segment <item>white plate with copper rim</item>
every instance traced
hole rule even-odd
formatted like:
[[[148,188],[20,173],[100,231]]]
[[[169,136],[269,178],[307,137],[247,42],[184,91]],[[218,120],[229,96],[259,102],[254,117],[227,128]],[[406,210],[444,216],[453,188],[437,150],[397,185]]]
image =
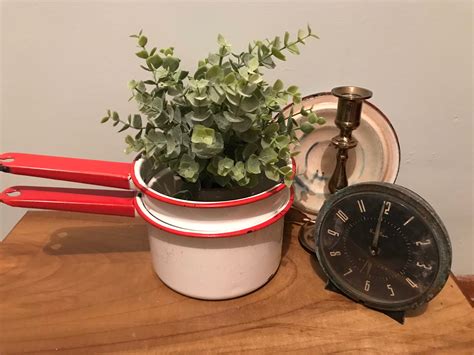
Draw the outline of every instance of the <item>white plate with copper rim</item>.
[[[295,105],[294,112],[299,112],[302,106],[306,109],[312,108],[315,113],[326,120],[326,124],[317,127],[312,133],[304,134],[299,130],[297,135],[300,140],[300,145],[292,150],[301,152],[294,157],[297,168],[294,185],[295,191],[295,207],[306,213],[316,215],[325,200],[330,194],[328,187],[329,180],[335,167],[337,149],[331,144],[331,139],[340,133],[335,124],[338,98],[329,93],[320,93],[304,97],[301,104]],[[363,104],[360,125],[352,134],[358,142],[357,146],[349,151],[349,158],[346,165],[346,169],[349,185],[365,181],[395,182],[398,173],[400,162],[400,149],[396,132],[386,116],[373,104],[367,101]],[[300,124],[305,122],[306,118],[297,114],[294,119]],[[289,115],[290,105],[284,111],[285,115]]]

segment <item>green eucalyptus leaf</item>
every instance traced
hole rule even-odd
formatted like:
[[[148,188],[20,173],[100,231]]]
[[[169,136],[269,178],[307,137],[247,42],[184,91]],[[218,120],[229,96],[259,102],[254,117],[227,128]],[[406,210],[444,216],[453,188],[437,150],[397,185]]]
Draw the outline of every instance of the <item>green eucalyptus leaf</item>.
[[[296,44],[292,44],[288,46],[288,50],[292,53],[298,55],[300,54],[299,50]]]
[[[301,30],[298,30],[298,34],[297,36],[299,40],[303,40],[306,36],[306,34],[304,30],[303,29],[299,29]]]
[[[236,78],[235,73],[231,72],[227,74],[224,79],[224,83],[228,85],[229,85],[235,82]]]
[[[215,133],[214,129],[203,126],[198,124],[199,125],[194,126],[192,135],[191,140],[192,143],[203,143],[207,145],[212,145],[215,141]]]
[[[144,59],[148,58],[149,55],[147,51],[146,50],[142,50],[140,51],[136,53],[135,52],[136,56],[138,56],[140,58]]]
[[[226,97],[229,102],[233,105],[239,107],[241,103],[241,101],[240,103],[241,97],[238,95],[227,92],[226,93]]]
[[[303,122],[300,127],[302,132],[304,132],[306,134],[310,133],[314,130],[314,126],[311,124],[307,122]]]
[[[230,172],[230,174],[231,178],[235,181],[239,181],[245,178],[246,176],[246,172],[245,165],[242,161],[238,161],[233,167]]]
[[[232,159],[225,157],[226,158],[219,159],[217,166],[217,171],[218,175],[223,176],[225,176],[229,174],[229,173],[232,169],[234,165],[234,161]]]
[[[242,153],[243,159],[246,160],[253,154],[258,150],[258,145],[254,143],[250,143],[246,145]]]
[[[241,178],[243,179],[237,181],[237,185],[240,186],[246,186],[248,187],[250,183],[250,177],[248,176],[244,176],[244,178]]]
[[[249,143],[253,143],[257,142],[260,138],[261,132],[257,129],[251,128],[237,135],[245,142]]]
[[[166,137],[166,155],[169,156],[175,151],[176,146],[176,142],[170,134],[167,134]]]
[[[142,119],[140,115],[136,114],[133,117],[131,126],[134,128],[138,129],[142,128]]]
[[[298,89],[299,90],[297,86],[291,85],[293,86],[289,86],[287,90],[290,94],[294,95],[298,93]]]
[[[166,144],[166,137],[164,133],[160,131],[150,130],[146,135],[147,138],[152,142],[156,144],[161,145]]]
[[[254,84],[258,84],[262,82],[263,81],[263,77],[261,75],[257,74],[251,74],[248,79],[249,83]]]
[[[240,89],[238,89],[238,93],[242,95],[243,96],[248,97],[252,96],[252,95],[257,88],[257,84],[249,84],[251,85],[247,85]]]
[[[291,134],[293,132],[294,120],[292,117],[289,117],[287,120],[287,134]]]
[[[260,166],[260,162],[258,158],[255,154],[252,154],[248,159],[246,162],[246,171],[252,174],[260,174],[261,172]]]
[[[290,36],[289,32],[285,32],[284,37],[284,45],[287,46],[289,41]]]
[[[206,120],[211,116],[211,112],[207,109],[202,110],[196,109],[193,113],[191,117],[192,121],[197,122],[202,122]]]
[[[212,53],[208,55],[207,61],[212,65],[218,65],[220,60],[220,56],[216,54]]]
[[[226,132],[230,129],[231,125],[231,122],[226,119],[222,114],[215,114],[212,116],[214,121],[218,127],[218,129],[222,132]]]
[[[249,71],[253,72],[258,69],[258,68],[260,64],[257,56],[252,56],[250,60],[249,60],[247,64]]]
[[[138,40],[138,45],[141,47],[145,47],[148,41],[147,37],[145,36],[140,36]]]
[[[288,166],[284,166],[280,168],[281,173],[285,176],[289,176],[293,175],[293,171],[292,167],[291,167],[287,165]]]
[[[315,113],[311,112],[307,115],[308,122],[312,124],[317,123],[318,119],[318,118]]]
[[[124,131],[128,129],[129,127],[130,129],[130,125],[126,124],[117,132],[119,133]]]
[[[272,55],[277,58],[283,61],[287,60],[286,59],[285,55],[278,49],[274,47],[272,49]]]
[[[273,90],[277,92],[278,92],[282,90],[284,86],[283,82],[279,79],[277,79],[273,85]]]
[[[259,159],[265,164],[267,164],[274,163],[278,161],[278,155],[273,148],[269,147],[267,147],[262,150],[259,155]]]
[[[205,77],[205,73],[207,72],[208,68],[205,66],[200,66],[197,70],[194,75],[194,79],[201,79]]]
[[[184,80],[184,79],[188,77],[189,72],[187,71],[181,70],[176,73],[178,73],[176,79],[178,81]]]
[[[225,94],[220,94],[213,85],[209,90],[209,99],[213,102],[219,105],[223,103],[226,97],[225,98]]]
[[[267,68],[273,69],[276,66],[272,58],[272,57],[269,56],[262,59],[261,64]]]
[[[177,70],[179,66],[180,62],[180,59],[170,56],[168,56],[163,59],[163,63],[162,64],[164,68],[168,70],[173,72]]]
[[[183,154],[183,155],[180,160],[178,170],[178,174],[184,178],[186,180],[190,182],[196,182],[199,175],[199,163],[194,160],[191,156],[187,154]]]
[[[278,148],[280,149],[284,148],[288,146],[290,142],[290,138],[288,136],[284,135],[280,135],[275,139],[275,143]]]
[[[220,66],[218,65],[214,65],[207,71],[206,75],[206,79],[212,80],[214,79],[218,79],[222,73],[222,70]]]
[[[259,106],[260,103],[259,102],[258,98],[254,96],[250,96],[252,97],[245,97],[242,101],[240,107],[243,111],[248,112],[252,112],[256,110]]]
[[[158,54],[154,54],[146,59],[146,62],[149,67],[152,66],[152,68],[156,69],[160,67],[162,65],[163,61],[163,60]]]
[[[263,134],[266,136],[271,136],[279,130],[279,126],[278,123],[274,122],[269,125],[264,129]]]
[[[273,41],[272,44],[273,42],[273,47],[277,48],[278,50],[281,46],[281,40],[279,36],[276,36]]]
[[[224,37],[220,34],[218,34],[217,41],[220,46],[226,46],[227,44],[227,43]]]
[[[287,160],[290,158],[290,151],[288,147],[283,147],[278,153],[279,158],[286,161]]]
[[[196,154],[199,158],[204,159],[208,159],[213,157],[217,155],[222,152],[224,147],[224,143],[221,135],[217,131],[215,134],[215,139],[213,143],[209,145],[205,143],[192,143],[192,152]]]
[[[224,117],[228,122],[235,123],[243,122],[244,120],[244,118],[239,116],[237,116],[227,111],[224,111],[223,113]]]
[[[276,168],[270,165],[271,166],[265,166],[264,171],[267,178],[273,181],[280,181],[280,176]]]
[[[240,122],[232,123],[232,128],[237,132],[244,132],[248,130],[252,126],[252,122],[250,118],[244,117],[242,122]]]

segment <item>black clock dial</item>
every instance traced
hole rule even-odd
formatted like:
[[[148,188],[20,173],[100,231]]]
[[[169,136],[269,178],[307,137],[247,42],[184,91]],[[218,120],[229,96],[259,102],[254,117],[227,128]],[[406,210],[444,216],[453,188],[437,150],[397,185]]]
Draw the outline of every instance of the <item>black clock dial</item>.
[[[425,201],[410,191],[395,185],[379,183],[369,183],[351,186],[333,195],[323,206],[317,219],[315,232],[317,257],[329,278],[343,293],[372,307],[387,310],[402,310],[414,307],[429,300],[439,291],[446,281],[451,263],[451,250],[446,231],[438,217]]]

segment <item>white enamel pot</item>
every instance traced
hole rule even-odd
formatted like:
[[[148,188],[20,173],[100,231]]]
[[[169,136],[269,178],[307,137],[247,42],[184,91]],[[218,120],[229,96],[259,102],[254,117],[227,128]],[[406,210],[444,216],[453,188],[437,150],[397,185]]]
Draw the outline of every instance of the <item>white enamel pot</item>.
[[[140,159],[131,164],[14,153],[0,154],[0,170],[10,173],[123,188],[135,188],[128,191],[30,187],[19,186],[6,189],[0,196],[1,202],[16,207],[37,208],[118,215],[133,217],[138,215],[148,222],[148,230],[153,267],[160,279],[171,288],[185,295],[203,299],[225,299],[244,295],[264,285],[276,272],[281,260],[284,216],[293,203],[294,193],[283,184],[277,184],[254,195],[233,200],[207,202],[180,200],[160,193],[150,188],[150,177],[144,161]]]

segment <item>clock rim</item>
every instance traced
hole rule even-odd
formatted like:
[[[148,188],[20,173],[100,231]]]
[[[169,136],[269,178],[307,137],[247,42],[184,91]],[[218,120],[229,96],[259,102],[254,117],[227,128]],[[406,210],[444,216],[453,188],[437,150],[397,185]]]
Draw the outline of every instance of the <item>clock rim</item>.
[[[452,252],[451,245],[448,233],[441,219],[431,205],[419,195],[405,187],[391,183],[381,182],[364,182],[349,186],[337,192],[329,197],[324,203],[316,219],[315,228],[315,253],[321,267],[328,280],[334,284],[341,292],[353,300],[375,309],[387,311],[404,311],[417,308],[433,299],[441,290],[444,286],[449,276],[452,259]],[[438,271],[430,287],[414,299],[402,302],[397,302],[392,305],[388,303],[375,301],[366,298],[362,292],[353,292],[338,281],[344,279],[329,267],[330,263],[325,256],[319,253],[321,240],[321,228],[332,207],[338,202],[343,199],[354,194],[362,192],[391,194],[395,197],[400,198],[402,194],[401,200],[416,210],[425,219],[430,218],[427,224],[431,231],[433,231],[433,238],[438,249],[439,259],[439,264]]]

